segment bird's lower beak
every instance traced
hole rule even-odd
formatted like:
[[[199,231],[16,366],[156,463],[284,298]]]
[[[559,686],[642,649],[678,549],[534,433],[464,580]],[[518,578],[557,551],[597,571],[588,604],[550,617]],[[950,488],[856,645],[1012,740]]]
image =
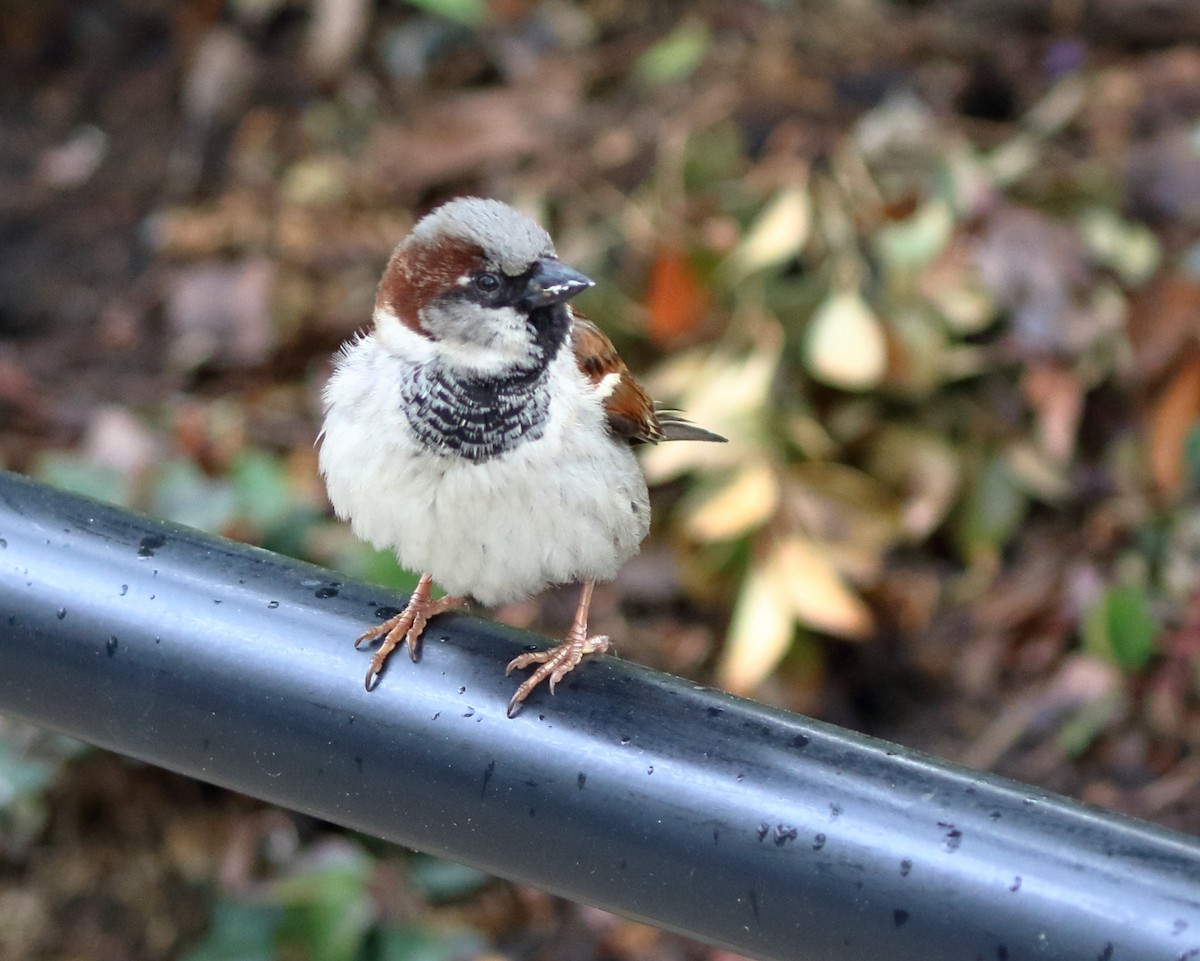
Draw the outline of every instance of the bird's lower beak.
[[[536,262],[531,274],[521,304],[530,309],[535,309],[565,302],[584,290],[594,285],[594,281],[583,274],[553,259],[545,258]]]

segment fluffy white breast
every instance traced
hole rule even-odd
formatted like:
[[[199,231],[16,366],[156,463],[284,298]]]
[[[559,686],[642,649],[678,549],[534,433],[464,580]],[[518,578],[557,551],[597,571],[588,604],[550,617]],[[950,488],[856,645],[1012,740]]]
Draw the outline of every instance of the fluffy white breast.
[[[550,416],[542,436],[482,464],[432,453],[418,443],[401,408],[400,380],[411,370],[410,352],[428,351],[428,344],[411,344],[404,333],[384,328],[347,346],[324,393],[326,414],[319,464],[337,515],[350,521],[354,533],[380,548],[392,548],[404,568],[430,574],[449,594],[467,594],[490,606],[535,593],[552,584],[613,578],[622,564],[636,552],[650,525],[646,484],[630,447],[608,434],[601,396],[577,369],[569,348],[561,350],[550,367]]]

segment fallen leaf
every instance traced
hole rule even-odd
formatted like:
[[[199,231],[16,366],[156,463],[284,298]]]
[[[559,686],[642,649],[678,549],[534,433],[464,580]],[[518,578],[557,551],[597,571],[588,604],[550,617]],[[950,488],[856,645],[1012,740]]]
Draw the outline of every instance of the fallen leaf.
[[[390,193],[403,196],[422,193],[434,185],[456,183],[484,171],[493,176],[530,157],[551,153],[556,157],[582,111],[579,73],[544,61],[536,72],[517,84],[494,89],[474,90],[422,101],[420,110],[412,112],[405,123],[374,125],[361,164],[369,179]]]
[[[1150,406],[1147,428],[1150,466],[1155,483],[1162,492],[1171,495],[1178,495],[1182,492],[1185,476],[1185,445],[1188,435],[1200,421],[1200,350],[1193,349],[1185,361],[1170,378]]]
[[[702,20],[689,18],[668,35],[654,44],[641,55],[635,64],[633,72],[644,84],[657,85],[685,80],[699,67],[711,44],[712,36],[709,27]]]
[[[1102,207],[1086,210],[1079,218],[1079,231],[1093,258],[1116,273],[1127,286],[1140,286],[1154,274],[1162,259],[1161,247],[1153,232],[1145,225],[1123,219],[1113,210]]]
[[[1079,711],[1088,705],[1121,695],[1122,687],[1120,674],[1109,661],[1086,655],[1074,655],[1067,659],[1052,678],[1040,685],[1038,689],[1008,705],[988,726],[982,734],[958,760],[966,766],[983,770],[993,768],[1006,752],[1013,749],[1033,724],[1046,725],[1068,713]]]
[[[1052,361],[1035,360],[1030,361],[1022,380],[1022,390],[1034,414],[1036,436],[1042,450],[1061,465],[1067,465],[1074,452],[1079,424],[1082,413],[1085,390],[1079,375],[1072,367]]]
[[[410,0],[411,4],[415,7],[467,26],[477,26],[483,22],[487,13],[487,6],[485,0]]]
[[[649,382],[653,396],[678,405],[692,422],[728,437],[728,443],[659,444],[646,450],[642,458],[644,472],[651,483],[661,483],[692,470],[718,470],[736,467],[757,454],[764,428],[762,422],[768,410],[767,398],[778,364],[783,338],[779,325],[773,318],[759,317],[756,321],[756,342],[750,350],[738,352],[695,350],[678,353],[659,368]]]
[[[1137,672],[1144,668],[1154,652],[1159,626],[1152,613],[1145,588],[1139,585],[1122,585],[1109,588],[1095,604],[1084,613],[1080,626],[1084,650],[1097,657],[1110,660],[1126,671]]]
[[[1005,450],[1005,459],[1013,477],[1024,490],[1043,501],[1053,503],[1063,501],[1070,493],[1070,484],[1065,474],[1065,465],[1047,456],[1045,452],[1026,440],[1015,440]]]
[[[759,271],[778,266],[799,255],[808,241],[811,230],[811,202],[806,183],[799,183],[784,188],[770,201],[749,229],[741,242],[730,255],[723,269],[729,272],[736,281]]]
[[[793,616],[801,623],[846,640],[863,640],[873,629],[873,617],[864,602],[846,583],[838,571],[824,545],[799,535],[792,535],[777,543],[770,559],[776,577],[790,603]]]
[[[914,541],[921,541],[933,533],[946,517],[959,490],[962,473],[958,455],[946,440],[936,432],[904,426],[885,426],[873,442],[869,455],[868,468],[870,475],[899,491],[902,498],[901,520],[905,534]]]
[[[976,248],[976,265],[980,280],[1008,315],[1015,342],[1027,352],[1079,351],[1095,338],[1097,322],[1084,304],[1091,277],[1086,266],[1086,249],[1076,229],[1036,210],[1004,206],[992,214]]]
[[[649,335],[659,345],[668,345],[679,340],[694,331],[706,313],[709,305],[709,297],[685,253],[674,247],[665,247],[659,251],[652,264],[645,306],[649,316]]]
[[[908,218],[884,224],[877,230],[873,239],[878,254],[889,267],[903,271],[915,271],[931,263],[946,247],[950,240],[954,225],[953,212],[948,202],[938,197],[917,208]]]
[[[991,563],[997,559],[999,551],[1024,518],[1027,507],[1027,498],[1017,484],[1010,467],[1000,454],[986,457],[969,484],[961,508],[955,519],[955,536],[964,555],[973,562],[980,561]]]
[[[374,11],[370,0],[313,0],[309,17],[305,53],[308,67],[317,78],[327,82],[335,80],[341,75],[360,50],[366,37]]]
[[[190,123],[205,125],[217,119],[235,116],[247,98],[256,67],[256,61],[254,49],[236,26],[218,23],[207,30],[194,51],[185,70],[180,97],[184,113]]]
[[[779,484],[773,467],[765,460],[756,460],[745,465],[726,483],[687,514],[685,528],[690,537],[700,541],[729,540],[740,536],[762,525],[776,509],[780,495]]]
[[[253,366],[265,361],[275,346],[276,338],[269,304],[275,267],[267,258],[253,258],[233,265],[215,263],[201,264],[178,270],[166,295],[165,313],[172,336],[171,355],[176,366],[190,369],[207,362],[218,362],[240,366]]]
[[[884,553],[904,538],[897,497],[879,480],[853,467],[834,462],[796,463],[789,469],[783,491],[782,517],[790,530],[797,531],[819,544],[841,574],[862,581],[877,577]]]
[[[879,320],[857,290],[834,293],[818,307],[810,321],[806,337],[804,354],[806,367],[814,378],[833,387],[854,391],[869,390],[881,382],[886,369],[887,353],[885,337]]]
[[[749,568],[734,608],[728,637],[716,669],[717,684],[734,693],[745,694],[750,692],[775,668],[786,653],[792,639],[795,625],[791,603],[774,564],[769,558]]]
[[[717,667],[718,684],[735,693],[746,693],[758,686],[788,652],[797,622],[848,640],[860,640],[869,634],[874,624],[864,602],[845,584],[820,544],[795,534],[777,541],[760,560],[750,567],[734,610],[729,635]]]
[[[75,129],[63,144],[46,150],[38,157],[35,176],[39,182],[53,188],[63,190],[76,188],[87,182],[100,166],[108,153],[109,139],[106,133],[98,127],[88,124]]]
[[[1166,130],[1154,139],[1130,149],[1126,182],[1128,203],[1135,215],[1148,219],[1183,223],[1194,229],[1200,222],[1200,151],[1196,147],[1194,135],[1189,129]]]
[[[1164,272],[1146,287],[1131,297],[1127,322],[1128,335],[1133,347],[1134,379],[1141,384],[1155,381],[1174,365],[1187,345],[1196,342],[1200,315],[1200,281],[1183,273]]]
[[[949,346],[944,323],[930,311],[912,307],[893,309],[887,320],[889,354],[886,381],[889,390],[925,398],[943,385],[946,378]]]
[[[918,275],[917,286],[920,295],[936,309],[952,332],[961,336],[968,336],[982,332],[995,321],[998,315],[994,298],[981,282],[975,269],[975,240],[964,233],[958,233],[947,245]]]
[[[92,412],[82,443],[83,455],[89,462],[116,470],[127,482],[133,481],[158,462],[162,455],[162,445],[158,437],[140,420],[125,408],[114,405],[104,405]]]

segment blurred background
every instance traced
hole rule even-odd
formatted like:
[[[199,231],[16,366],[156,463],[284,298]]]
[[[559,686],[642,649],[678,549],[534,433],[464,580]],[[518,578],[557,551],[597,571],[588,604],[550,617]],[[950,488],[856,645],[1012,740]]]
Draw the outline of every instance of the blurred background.
[[[600,281],[580,302],[661,398],[732,440],[728,445],[668,445],[644,452],[655,491],[655,528],[641,555],[597,595],[593,623],[631,659],[1185,830],[1200,831],[1200,9],[1192,0],[785,0],[678,2],[523,0],[0,0],[0,467],[404,589],[413,581],[332,519],[314,466],[320,392],[334,348],[367,322],[382,264],[417,216],[455,193],[491,195],[518,205],[552,230],[563,258]],[[726,954],[0,719],[0,959],[247,961],[453,961],[457,959],[731,959]],[[568,590],[493,612],[506,622],[557,635],[570,619]]]

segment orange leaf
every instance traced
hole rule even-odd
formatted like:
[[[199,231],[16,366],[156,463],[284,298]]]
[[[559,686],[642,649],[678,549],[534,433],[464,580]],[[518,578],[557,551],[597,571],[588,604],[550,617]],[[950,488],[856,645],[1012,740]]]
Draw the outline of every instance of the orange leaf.
[[[1165,386],[1151,406],[1148,425],[1149,457],[1154,479],[1160,490],[1170,494],[1179,494],[1183,482],[1185,441],[1189,432],[1200,419],[1200,351],[1193,350],[1184,362],[1167,381]]]
[[[1127,326],[1134,353],[1134,374],[1140,382],[1147,383],[1157,380],[1180,356],[1195,336],[1197,317],[1200,313],[1200,281],[1178,274],[1164,274],[1131,298]]]
[[[686,255],[680,250],[668,247],[660,250],[651,268],[649,287],[645,305],[649,315],[649,334],[656,343],[662,345],[676,342],[695,330],[708,307],[708,293],[699,281]]]

